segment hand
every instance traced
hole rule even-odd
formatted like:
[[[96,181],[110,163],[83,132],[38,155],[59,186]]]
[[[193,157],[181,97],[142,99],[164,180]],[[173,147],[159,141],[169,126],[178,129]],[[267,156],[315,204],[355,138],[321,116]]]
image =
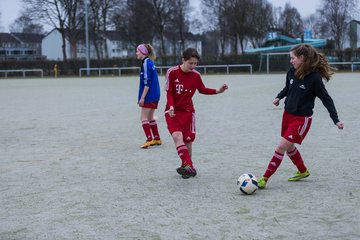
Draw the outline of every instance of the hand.
[[[216,92],[218,95],[218,93],[222,93],[226,90],[228,89],[228,85],[227,84],[223,84]]]
[[[139,106],[142,107],[144,106],[144,103],[145,99],[143,98],[141,98],[138,103]]]
[[[344,123],[340,121],[336,123],[336,125],[338,128],[338,129],[342,130],[344,127]]]
[[[276,107],[277,105],[278,107],[280,100],[279,98],[275,98],[273,101],[273,103]]]
[[[168,113],[170,117],[174,117],[175,115],[173,106],[172,106],[169,108],[170,109],[165,112]]]

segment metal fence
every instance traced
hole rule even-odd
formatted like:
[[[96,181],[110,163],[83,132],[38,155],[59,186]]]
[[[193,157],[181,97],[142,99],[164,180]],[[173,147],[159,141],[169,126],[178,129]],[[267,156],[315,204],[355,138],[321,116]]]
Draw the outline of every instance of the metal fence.
[[[104,67],[102,68],[80,68],[79,71],[79,77],[81,77],[84,75],[83,72],[86,72],[86,75],[91,75],[91,73],[96,72],[98,76],[102,76],[104,72],[107,72],[112,71],[112,74],[116,73],[116,75],[121,76],[124,71],[135,70],[140,71],[140,67]],[[238,68],[248,68],[249,73],[252,74],[253,70],[253,68],[251,64],[233,64],[229,65],[200,65],[195,68],[198,70],[202,70],[204,74],[208,74],[206,73],[211,69],[222,69],[227,73],[225,74],[229,74],[231,73],[231,69]],[[173,66],[157,66],[158,72],[159,70],[160,75],[163,75],[167,70],[168,69],[172,67]]]
[[[29,72],[40,72],[41,77],[43,78],[44,74],[43,75],[43,70],[41,69],[18,69],[14,70],[0,70],[0,73],[4,73],[5,78],[8,78],[9,73],[20,73],[18,72],[22,73],[22,77],[24,78],[26,77],[26,73]]]
[[[360,64],[360,62],[329,62],[331,66],[332,65],[350,65],[351,69],[351,72],[354,72],[355,67],[353,67]],[[356,69],[360,69],[360,67],[359,65],[359,68]]]
[[[277,53],[265,53],[260,55],[259,72],[263,71],[262,70],[263,61],[265,61],[266,73],[268,74],[275,71],[274,68],[278,67],[280,63],[283,71],[287,71],[287,68],[291,65],[289,61],[289,53],[287,52],[279,52]],[[358,67],[356,66],[360,64],[360,62],[353,61],[353,62],[349,61],[343,62],[335,62],[329,61],[330,66],[331,65],[336,65],[341,66],[348,65],[351,72],[354,72],[354,70],[359,70],[360,66]],[[276,59],[277,56],[287,56],[281,59]],[[340,69],[344,71],[344,68]]]
[[[79,77],[92,75],[101,76],[110,74],[114,76],[123,76],[124,72],[139,73],[140,69],[139,67],[103,67],[99,68],[79,68]],[[214,73],[219,72],[227,74],[236,73],[241,69],[245,68],[251,75],[253,72],[253,64],[232,64],[228,65],[200,65],[195,68],[203,74]],[[41,77],[44,78],[44,73],[43,69],[14,69],[12,70],[0,70],[0,77],[8,78],[9,75],[13,76],[20,72],[23,78],[28,77],[27,73],[40,73]],[[348,65],[352,73],[356,70],[360,70],[360,62],[328,62],[332,65],[344,66]],[[158,71],[160,75],[164,75],[169,68],[174,66],[157,66]],[[266,62],[266,73],[269,74],[271,61],[267,55]]]

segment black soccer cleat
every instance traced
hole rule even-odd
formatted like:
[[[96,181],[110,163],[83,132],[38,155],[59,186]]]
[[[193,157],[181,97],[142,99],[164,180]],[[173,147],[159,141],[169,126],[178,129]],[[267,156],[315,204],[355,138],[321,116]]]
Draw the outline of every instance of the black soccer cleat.
[[[195,177],[197,174],[196,170],[189,165],[184,166],[186,167],[180,167],[175,170],[183,177],[181,178],[187,179],[191,177]]]

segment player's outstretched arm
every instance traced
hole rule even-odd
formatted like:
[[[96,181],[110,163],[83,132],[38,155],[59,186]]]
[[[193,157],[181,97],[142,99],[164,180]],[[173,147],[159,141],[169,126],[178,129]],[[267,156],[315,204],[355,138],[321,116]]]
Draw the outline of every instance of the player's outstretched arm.
[[[226,90],[228,89],[228,85],[227,84],[223,84],[220,88],[216,90],[216,92],[217,94],[222,93]]]

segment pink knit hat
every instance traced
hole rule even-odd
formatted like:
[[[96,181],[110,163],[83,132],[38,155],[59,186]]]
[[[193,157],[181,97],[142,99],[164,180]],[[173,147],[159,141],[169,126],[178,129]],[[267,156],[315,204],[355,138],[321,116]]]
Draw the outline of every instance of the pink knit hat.
[[[145,45],[144,44],[140,44],[139,46],[138,44],[137,50],[138,50],[144,55],[149,55],[149,53]]]

